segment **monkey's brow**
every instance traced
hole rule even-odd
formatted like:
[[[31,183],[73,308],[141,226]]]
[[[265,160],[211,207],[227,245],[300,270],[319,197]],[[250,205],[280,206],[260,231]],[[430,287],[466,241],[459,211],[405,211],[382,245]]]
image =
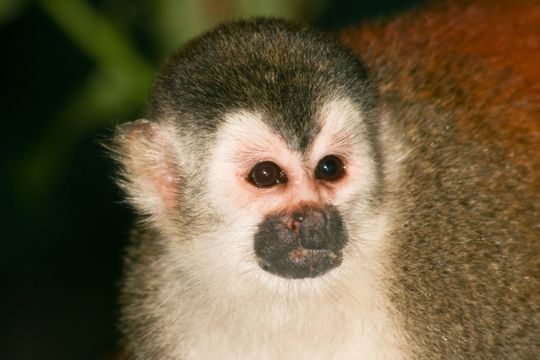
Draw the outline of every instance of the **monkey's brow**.
[[[354,137],[352,132],[350,130],[346,129],[342,129],[337,132],[331,135],[330,144],[331,148],[348,148],[354,144],[356,137]]]
[[[257,144],[247,143],[243,143],[243,145],[233,153],[233,157],[234,161],[242,165],[253,165],[253,163],[270,157],[271,154],[275,153],[275,150],[271,149],[276,146],[272,146],[269,142],[266,146]]]
[[[354,146],[359,142],[358,137],[349,129],[344,128],[336,132],[331,132],[324,135],[320,134],[317,136],[325,136],[329,139],[324,152],[330,152],[346,156],[350,155],[353,151]],[[316,142],[315,139],[310,145],[305,155],[309,155],[313,150],[313,147]]]

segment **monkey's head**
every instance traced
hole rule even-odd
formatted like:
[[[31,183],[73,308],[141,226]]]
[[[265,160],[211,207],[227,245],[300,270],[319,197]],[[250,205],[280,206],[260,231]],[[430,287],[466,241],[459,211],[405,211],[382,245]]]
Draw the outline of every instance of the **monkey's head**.
[[[147,119],[122,126],[117,136],[118,152],[123,168],[123,184],[132,203],[143,216],[146,227],[156,234],[152,242],[160,263],[197,283],[212,283],[239,288],[248,283],[265,286],[293,281],[314,282],[329,278],[357,264],[374,246],[370,242],[374,229],[376,209],[382,187],[380,155],[378,151],[378,123],[377,96],[361,63],[347,50],[322,34],[277,20],[255,20],[224,25],[194,41],[170,58],[157,78],[149,104]]]

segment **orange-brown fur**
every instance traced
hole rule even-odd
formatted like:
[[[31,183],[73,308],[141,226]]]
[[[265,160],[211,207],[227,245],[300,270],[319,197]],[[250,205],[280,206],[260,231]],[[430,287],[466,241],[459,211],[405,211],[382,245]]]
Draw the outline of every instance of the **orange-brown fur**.
[[[389,22],[369,23],[362,27],[350,29],[342,34],[341,41],[356,52],[368,64],[379,82],[379,89],[382,93],[395,92],[408,99],[437,99],[440,105],[452,110],[455,105],[463,101],[480,104],[485,113],[475,117],[474,123],[469,122],[469,117],[462,117],[459,126],[483,131],[478,136],[494,139],[505,151],[512,152],[515,160],[524,166],[531,168],[531,175],[540,183],[540,171],[538,167],[540,155],[540,7],[536,0],[514,1],[498,1],[480,0],[473,3],[469,1],[460,1],[424,8],[404,14]],[[390,77],[376,77],[381,68],[401,69]],[[509,120],[502,122],[489,116],[490,111],[503,111]],[[421,81],[426,82],[420,89],[415,86]],[[466,94],[467,100],[459,95]]]
[[[402,200],[407,210],[394,233],[397,239],[404,234],[405,241],[394,249],[394,292],[393,297],[418,358],[528,358],[540,352],[539,330],[540,302],[540,196],[540,9],[536,1],[515,1],[460,1],[438,4],[399,15],[393,20],[369,24],[343,32],[340,40],[357,53],[378,83],[379,90],[393,120],[406,136],[406,142],[414,151],[401,177],[410,180],[401,192],[412,196]]]

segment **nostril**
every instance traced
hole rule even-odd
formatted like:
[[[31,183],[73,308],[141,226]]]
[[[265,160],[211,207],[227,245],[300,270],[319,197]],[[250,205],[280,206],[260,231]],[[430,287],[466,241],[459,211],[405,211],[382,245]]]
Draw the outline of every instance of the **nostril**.
[[[294,213],[292,217],[294,221],[294,222],[301,223],[303,222],[305,218],[303,214],[299,213],[295,213],[295,215]]]
[[[300,233],[300,229],[305,219],[305,216],[301,213],[297,212],[292,214],[289,221],[289,228],[297,235],[301,234]]]
[[[301,222],[294,219],[290,222],[289,228],[290,226],[291,231],[292,231],[297,235],[299,234],[301,225]]]

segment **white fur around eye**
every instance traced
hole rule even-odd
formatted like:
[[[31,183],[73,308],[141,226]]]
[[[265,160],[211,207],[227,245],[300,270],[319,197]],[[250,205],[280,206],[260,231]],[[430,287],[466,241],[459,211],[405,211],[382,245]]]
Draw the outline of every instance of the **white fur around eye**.
[[[375,165],[371,158],[368,141],[364,137],[366,132],[361,112],[346,99],[337,99],[326,104],[319,113],[316,120],[320,125],[320,130],[305,154],[301,154],[289,148],[280,136],[263,122],[260,115],[253,112],[243,111],[232,113],[226,116],[217,136],[216,144],[210,158],[208,185],[210,200],[217,209],[224,214],[238,211],[245,212],[247,216],[262,216],[270,211],[282,209],[287,205],[293,206],[301,202],[316,202],[337,205],[344,204],[358,196],[367,198],[374,186],[375,178]],[[256,189],[246,180],[252,167],[263,161],[271,161],[277,164],[286,174],[288,180],[287,185],[269,189]],[[347,178],[334,184],[323,184],[315,179],[315,169],[319,161],[327,155],[337,155],[345,161]]]
[[[295,182],[295,175],[302,167],[301,159],[299,155],[289,150],[280,137],[276,134],[263,122],[258,114],[245,111],[229,114],[226,118],[218,134],[215,147],[210,157],[208,183],[210,200],[216,208],[225,214],[232,212],[246,210],[246,214],[250,216],[264,215],[270,209],[278,207],[281,200],[279,196],[280,189],[258,189],[246,180],[252,168],[258,163],[265,161],[271,161],[277,164],[285,173],[289,182]]]
[[[375,185],[375,165],[370,150],[362,114],[349,100],[343,98],[331,101],[323,106],[317,117],[321,127],[308,152],[307,161],[309,167],[315,169],[320,160],[329,155],[337,155],[344,161],[346,168],[346,181],[339,183],[332,201],[334,205],[344,204],[354,197],[366,197]]]

